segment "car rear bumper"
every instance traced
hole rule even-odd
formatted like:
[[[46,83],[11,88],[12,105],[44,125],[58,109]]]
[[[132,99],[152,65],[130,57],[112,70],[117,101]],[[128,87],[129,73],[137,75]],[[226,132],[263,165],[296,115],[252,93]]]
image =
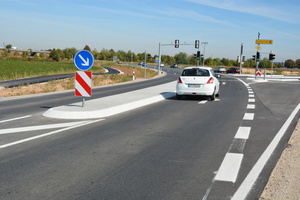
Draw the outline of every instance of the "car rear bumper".
[[[188,85],[184,84],[177,84],[176,89],[176,93],[179,95],[197,95],[210,96],[214,93],[215,85],[213,84],[205,84],[200,87],[201,88],[189,87]]]

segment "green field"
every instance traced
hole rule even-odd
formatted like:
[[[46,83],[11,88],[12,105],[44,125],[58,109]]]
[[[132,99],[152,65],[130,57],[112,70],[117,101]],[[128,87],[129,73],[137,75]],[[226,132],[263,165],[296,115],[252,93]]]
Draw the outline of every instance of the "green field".
[[[46,62],[40,61],[28,61],[6,60],[0,60],[0,81],[11,80],[23,78],[40,76],[51,75],[59,74],[74,73],[77,71],[79,71],[76,67],[73,62],[56,62],[44,61]],[[91,71],[95,73],[103,72],[103,68],[101,67],[92,67],[90,71]]]

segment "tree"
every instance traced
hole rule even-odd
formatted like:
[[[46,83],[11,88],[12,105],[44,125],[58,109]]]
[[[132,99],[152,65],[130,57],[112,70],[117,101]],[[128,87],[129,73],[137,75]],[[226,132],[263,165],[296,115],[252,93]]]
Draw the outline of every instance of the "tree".
[[[57,49],[53,49],[51,52],[49,57],[53,60],[55,61],[59,61],[64,58],[64,54],[62,50],[59,49],[55,50]]]
[[[70,59],[74,58],[74,57],[76,54],[78,50],[75,48],[67,48],[63,50],[63,53],[65,58]]]
[[[295,68],[296,66],[296,64],[293,60],[289,59],[285,61],[285,67],[290,68]]]
[[[266,58],[265,58],[259,62],[259,68],[271,68],[271,61],[270,61]]]
[[[256,62],[250,58],[248,59],[244,62],[243,68],[244,67],[248,67],[251,68],[249,67],[255,68],[256,66]]]
[[[222,65],[226,66],[230,66],[231,64],[229,59],[224,58],[223,57],[221,61]]]
[[[216,66],[216,62],[212,59],[210,58],[206,58],[205,61],[205,65],[212,66]]]
[[[12,47],[11,43],[10,45],[9,43],[8,46],[7,44],[5,48],[7,49],[11,49]]]
[[[91,48],[87,45],[85,45],[84,50],[91,51]]]
[[[186,53],[182,52],[179,53],[174,56],[175,60],[176,63],[181,64],[189,64],[189,62],[188,55]]]
[[[296,63],[296,67],[299,68],[300,68],[300,59],[298,59],[294,62]]]

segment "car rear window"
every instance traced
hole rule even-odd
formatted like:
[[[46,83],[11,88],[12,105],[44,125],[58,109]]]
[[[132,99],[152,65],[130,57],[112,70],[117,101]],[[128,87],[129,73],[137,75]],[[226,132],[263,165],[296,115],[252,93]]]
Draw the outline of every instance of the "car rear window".
[[[182,72],[182,76],[210,76],[209,73],[209,71],[205,69],[186,69]]]

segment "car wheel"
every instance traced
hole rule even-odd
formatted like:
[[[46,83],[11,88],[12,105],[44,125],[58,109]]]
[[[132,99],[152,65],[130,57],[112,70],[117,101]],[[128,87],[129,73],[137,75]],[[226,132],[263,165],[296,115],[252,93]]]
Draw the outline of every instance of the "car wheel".
[[[176,98],[177,100],[181,100],[182,99],[182,95],[180,95],[176,94]]]
[[[214,101],[216,96],[215,92],[215,90],[211,96],[210,95],[210,100],[213,101]]]

